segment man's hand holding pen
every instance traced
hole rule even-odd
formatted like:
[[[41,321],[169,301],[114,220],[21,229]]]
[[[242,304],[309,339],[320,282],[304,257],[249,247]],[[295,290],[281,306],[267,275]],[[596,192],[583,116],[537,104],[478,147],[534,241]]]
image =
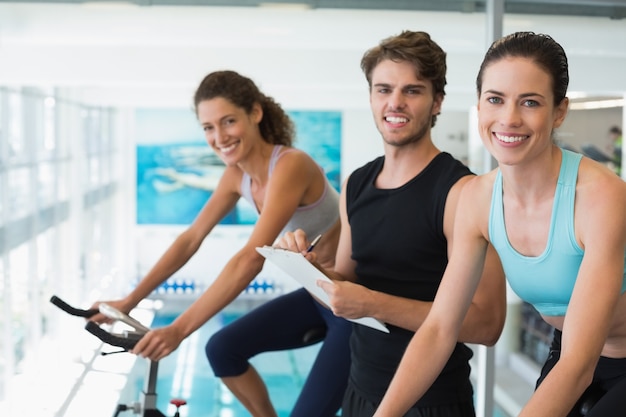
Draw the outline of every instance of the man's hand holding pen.
[[[318,235],[312,242],[308,240],[305,232],[301,229],[294,230],[296,231],[286,233],[277,240],[274,244],[275,247],[301,253],[305,256],[306,259],[315,264],[317,258],[315,253],[313,250],[321,239],[322,235]]]

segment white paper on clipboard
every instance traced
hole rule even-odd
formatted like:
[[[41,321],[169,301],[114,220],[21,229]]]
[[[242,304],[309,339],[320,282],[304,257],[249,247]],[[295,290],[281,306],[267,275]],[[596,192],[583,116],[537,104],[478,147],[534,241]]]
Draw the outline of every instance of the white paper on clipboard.
[[[329,297],[316,283],[317,280],[321,280],[331,282],[329,278],[311,264],[302,254],[282,249],[269,246],[255,248],[263,256],[294,279],[304,286],[308,291],[325,304],[329,305]],[[389,331],[383,323],[376,319],[371,317],[365,317],[361,318],[348,320],[388,333]]]

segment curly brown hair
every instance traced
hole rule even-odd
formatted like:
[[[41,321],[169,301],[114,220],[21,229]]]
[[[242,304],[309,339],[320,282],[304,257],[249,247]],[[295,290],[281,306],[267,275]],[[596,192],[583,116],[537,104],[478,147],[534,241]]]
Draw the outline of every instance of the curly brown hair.
[[[286,146],[291,146],[295,136],[295,127],[292,120],[277,102],[273,98],[263,94],[251,79],[231,70],[211,72],[202,80],[194,95],[194,108],[197,115],[198,106],[201,101],[208,100],[219,97],[226,99],[250,115],[255,103],[259,103],[263,112],[263,117],[259,124],[260,133],[264,140],[269,143]]]

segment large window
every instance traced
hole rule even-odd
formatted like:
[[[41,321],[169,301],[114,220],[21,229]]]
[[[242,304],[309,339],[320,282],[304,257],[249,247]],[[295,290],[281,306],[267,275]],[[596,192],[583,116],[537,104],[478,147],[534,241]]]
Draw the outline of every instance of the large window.
[[[22,97],[19,93],[12,91],[8,91],[7,94],[8,98],[7,103],[8,105],[6,111],[7,116],[5,119],[7,122],[7,140],[8,162],[20,162],[26,152],[25,137],[23,130],[24,125],[23,118]]]
[[[8,216],[7,221],[12,221],[26,216],[32,210],[29,206],[29,199],[31,195],[30,176],[31,176],[32,166],[16,166],[16,167],[8,169],[6,173],[7,177],[7,208]]]
[[[114,161],[121,159],[111,125],[116,117],[112,109],[90,106],[66,100],[57,92],[34,88],[0,88],[0,415],[5,415],[3,405],[8,399],[9,387],[13,396],[19,374],[25,372],[42,353],[38,351],[43,341],[63,330],[50,319],[50,296],[57,293],[70,300],[87,300],[104,276],[120,268],[113,245],[117,238],[116,212],[112,208],[119,197]]]

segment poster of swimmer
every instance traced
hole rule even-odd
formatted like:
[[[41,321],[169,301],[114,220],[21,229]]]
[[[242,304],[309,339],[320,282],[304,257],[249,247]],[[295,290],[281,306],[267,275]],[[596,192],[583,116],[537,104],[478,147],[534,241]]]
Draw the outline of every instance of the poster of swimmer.
[[[193,111],[185,109],[146,109],[135,110],[135,124],[137,167],[137,225],[186,225],[191,223],[210,196],[225,167],[221,160],[205,142],[204,135]],[[294,146],[310,154],[323,168],[333,186],[339,191],[340,185],[341,114],[337,111],[288,111],[296,127],[296,138]],[[237,205],[221,223],[242,225],[253,224],[257,218],[256,211],[242,198]]]

